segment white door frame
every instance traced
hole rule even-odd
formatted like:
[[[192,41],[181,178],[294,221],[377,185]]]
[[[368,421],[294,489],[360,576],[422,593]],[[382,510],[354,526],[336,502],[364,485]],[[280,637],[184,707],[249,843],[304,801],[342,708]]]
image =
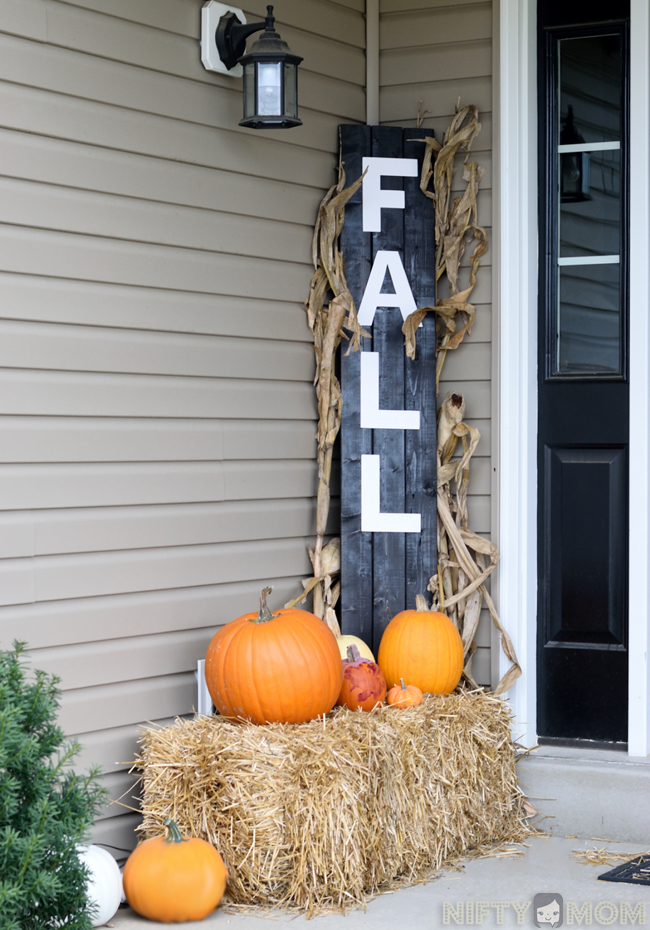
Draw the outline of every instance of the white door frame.
[[[499,601],[501,617],[513,640],[524,673],[508,694],[516,717],[515,732],[527,747],[536,743],[537,496],[537,301],[538,265],[537,196],[537,124],[536,0],[495,0],[495,110],[496,202],[495,265],[497,269],[494,300],[498,318],[495,346],[498,381],[496,386],[499,438],[497,458],[498,534],[500,548]],[[650,755],[650,492],[650,265],[650,12],[647,0],[631,0],[631,150],[630,349],[630,608],[629,754],[639,756]]]

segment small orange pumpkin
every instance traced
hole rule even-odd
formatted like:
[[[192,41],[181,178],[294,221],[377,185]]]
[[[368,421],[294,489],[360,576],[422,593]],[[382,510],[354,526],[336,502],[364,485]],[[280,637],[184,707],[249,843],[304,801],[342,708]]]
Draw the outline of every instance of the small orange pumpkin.
[[[246,719],[261,725],[268,722],[299,723],[308,721],[331,711],[340,693],[343,672],[340,652],[334,635],[323,621],[307,611],[296,609],[281,609],[273,614],[266,605],[266,598],[272,588],[266,588],[261,592],[259,612],[246,614],[226,624],[216,633],[208,647],[205,660],[205,675],[207,686],[218,712],[225,717]]]
[[[423,700],[423,695],[421,690],[417,687],[413,685],[406,686],[403,678],[400,678],[400,685],[392,688],[388,691],[387,698],[387,703],[398,708],[404,708],[421,704]]]
[[[131,908],[143,917],[163,923],[201,920],[216,908],[224,893],[228,873],[221,856],[213,846],[199,838],[184,839],[174,821],[168,818],[164,822],[170,834],[143,841],[129,856],[123,871],[124,894]]]
[[[361,657],[356,646],[352,645],[347,647],[347,660],[343,660],[343,681],[337,705],[347,707],[351,710],[371,711],[375,706],[382,704],[386,696],[387,687],[385,678],[378,665],[373,662]]]
[[[378,663],[389,685],[394,687],[401,678],[418,687],[423,693],[428,692],[443,694],[452,692],[459,682],[464,663],[464,653],[462,641],[457,629],[448,617],[441,613],[429,611],[424,596],[416,595],[416,610],[402,611],[392,618],[382,636],[378,653]]]

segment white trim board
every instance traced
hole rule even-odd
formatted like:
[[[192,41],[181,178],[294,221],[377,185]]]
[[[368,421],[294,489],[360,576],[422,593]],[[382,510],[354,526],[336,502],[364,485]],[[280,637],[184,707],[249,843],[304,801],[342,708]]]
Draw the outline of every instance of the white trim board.
[[[497,164],[497,266],[495,304],[500,309],[498,350],[500,361],[498,382],[499,410],[499,539],[501,558],[498,598],[502,620],[512,637],[524,673],[508,694],[516,717],[515,732],[527,747],[536,743],[537,483],[537,207],[536,0],[495,0],[499,25],[495,41],[498,51],[496,148]],[[650,11],[647,0],[631,0],[631,112],[636,114],[631,126],[630,287],[630,518],[629,755],[650,755],[650,489],[648,485],[650,470],[650,324],[648,313],[650,306],[650,178],[647,165],[650,149]],[[502,674],[508,662],[501,656]]]
[[[536,0],[499,0],[499,49],[497,155],[498,159],[497,242],[498,262],[496,306],[500,308],[498,352],[500,360],[499,383],[499,539],[500,551],[499,602],[501,618],[513,641],[523,672],[508,695],[515,714],[515,734],[527,748],[536,744],[536,637],[537,547],[536,543],[537,347],[537,200]],[[510,663],[501,654],[501,675]]]

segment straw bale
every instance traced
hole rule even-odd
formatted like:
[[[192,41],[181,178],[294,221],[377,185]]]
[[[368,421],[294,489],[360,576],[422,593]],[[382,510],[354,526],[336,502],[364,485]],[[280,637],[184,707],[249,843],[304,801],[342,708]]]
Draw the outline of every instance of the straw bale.
[[[145,730],[137,763],[142,772],[144,820],[140,828],[143,838],[161,834],[165,817],[173,817],[184,834],[205,838],[221,852],[229,870],[228,896],[232,904],[300,910],[308,915],[363,905],[375,894],[421,880],[440,867],[488,843],[517,842],[524,834],[522,799],[515,772],[515,747],[511,740],[509,705],[482,692],[462,692],[446,696],[426,695],[422,705],[403,710],[382,706],[369,713],[337,708],[326,717],[305,724],[256,726],[215,716],[180,719],[169,727]]]

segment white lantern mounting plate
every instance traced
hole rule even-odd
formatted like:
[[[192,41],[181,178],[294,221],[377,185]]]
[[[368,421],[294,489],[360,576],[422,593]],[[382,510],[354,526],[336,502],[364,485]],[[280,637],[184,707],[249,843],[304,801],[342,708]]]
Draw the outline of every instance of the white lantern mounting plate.
[[[216,30],[221,17],[229,12],[235,13],[242,24],[246,24],[246,18],[241,9],[213,0],[209,0],[203,6],[201,12],[201,60],[205,69],[236,77],[241,77],[243,73],[242,65],[237,64],[229,71],[220,58],[215,39]]]

